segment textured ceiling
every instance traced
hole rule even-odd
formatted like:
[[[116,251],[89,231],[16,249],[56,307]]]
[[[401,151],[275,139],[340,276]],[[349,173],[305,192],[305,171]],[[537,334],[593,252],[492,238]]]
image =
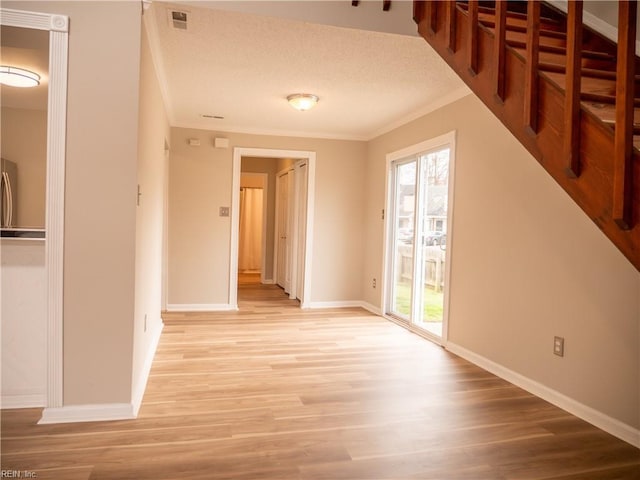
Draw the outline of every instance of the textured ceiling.
[[[151,8],[150,39],[172,125],[222,131],[360,139],[367,139],[467,93],[466,87],[428,45],[419,37],[306,22],[298,20],[231,11],[229,7],[245,7],[254,2],[214,2],[227,4],[228,10],[209,8],[206,3],[169,4],[154,1]],[[321,99],[315,108],[306,112],[295,111],[285,101],[287,95],[300,92],[317,94]],[[170,24],[168,13],[171,8],[188,12],[188,31],[175,30]],[[347,8],[351,15],[361,7],[351,7],[351,2],[327,2],[327,7]],[[378,3],[373,30],[381,30],[382,1]],[[291,13],[305,2],[289,2]],[[203,118],[202,114],[224,116],[223,120]],[[263,6],[274,3],[273,12],[278,2],[257,2]],[[369,6],[361,11],[363,16],[373,9]],[[319,9],[323,2],[312,2]],[[392,24],[391,30],[401,28]]]

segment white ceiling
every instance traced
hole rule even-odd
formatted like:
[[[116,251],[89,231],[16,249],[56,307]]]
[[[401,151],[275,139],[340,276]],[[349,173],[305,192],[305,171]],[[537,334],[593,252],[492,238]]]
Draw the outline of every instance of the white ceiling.
[[[390,12],[382,12],[382,1],[361,1],[357,8],[348,0],[338,2],[308,1],[273,2],[269,1],[184,2],[177,4],[154,2],[147,13],[151,45],[170,119],[171,125],[208,130],[366,140],[469,93],[463,83],[423,39],[415,35],[416,28],[411,17],[411,2],[393,0]],[[307,112],[294,111],[286,102],[286,96],[293,93],[313,93],[320,97],[319,105]],[[170,24],[168,10],[188,11],[188,31],[175,30]],[[223,120],[203,118],[203,114],[224,116]]]

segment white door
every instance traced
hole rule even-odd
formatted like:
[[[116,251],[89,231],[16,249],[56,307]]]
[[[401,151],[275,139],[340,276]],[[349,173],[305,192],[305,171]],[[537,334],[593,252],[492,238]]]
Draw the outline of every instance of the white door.
[[[293,171],[287,171],[278,175],[276,187],[277,195],[276,207],[277,211],[277,231],[276,254],[277,258],[276,263],[277,275],[276,280],[278,285],[282,287],[288,293],[291,287],[291,231],[291,196],[293,175]]]
[[[454,134],[448,134],[410,148],[416,152],[400,151],[395,158],[389,158],[389,211],[387,248],[386,313],[423,330],[426,335],[441,344],[446,341],[447,327],[451,241],[451,202],[453,195]]]

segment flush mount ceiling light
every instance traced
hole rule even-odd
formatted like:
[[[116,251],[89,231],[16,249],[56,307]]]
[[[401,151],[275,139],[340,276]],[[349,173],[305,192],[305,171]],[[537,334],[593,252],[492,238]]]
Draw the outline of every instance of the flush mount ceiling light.
[[[287,95],[287,100],[292,107],[300,111],[305,111],[310,109],[314,107],[319,100],[318,96],[310,94],[293,94],[288,96]]]
[[[2,65],[0,68],[0,83],[4,85],[24,88],[29,87],[34,87],[40,85],[40,75],[37,74],[28,70],[15,67]]]

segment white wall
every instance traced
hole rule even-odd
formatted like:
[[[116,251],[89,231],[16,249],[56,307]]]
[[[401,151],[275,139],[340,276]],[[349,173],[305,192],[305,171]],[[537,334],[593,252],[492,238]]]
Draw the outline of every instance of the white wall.
[[[381,306],[381,292],[372,289],[370,278],[381,276],[383,247],[383,223],[379,214],[384,205],[385,154],[457,129],[452,262],[449,342],[524,376],[636,429],[640,426],[640,274],[477,98],[469,96],[370,142],[366,172],[366,245],[362,283],[365,300],[376,306]],[[553,356],[552,347],[554,335],[565,337],[565,358]]]
[[[168,173],[168,155],[165,151],[165,141],[168,145],[170,132],[166,113],[151,55],[146,28],[143,28],[141,48],[139,121],[139,134],[137,179],[140,190],[139,204],[136,211],[135,286],[135,298],[132,379],[132,391],[134,405],[138,406],[142,398],[148,374],[162,328],[161,310],[162,298],[163,239],[165,186]]]
[[[177,308],[181,305],[223,305],[228,303],[230,239],[230,217],[218,217],[219,206],[231,206],[232,147],[261,148],[313,151],[317,152],[314,236],[311,302],[353,301],[361,299],[362,242],[363,192],[362,172],[364,168],[366,146],[365,142],[251,135],[247,134],[225,133],[231,143],[229,149],[215,149],[212,144],[214,132],[172,127],[172,144],[170,170],[169,304]],[[201,147],[188,146],[188,138],[200,138]]]

